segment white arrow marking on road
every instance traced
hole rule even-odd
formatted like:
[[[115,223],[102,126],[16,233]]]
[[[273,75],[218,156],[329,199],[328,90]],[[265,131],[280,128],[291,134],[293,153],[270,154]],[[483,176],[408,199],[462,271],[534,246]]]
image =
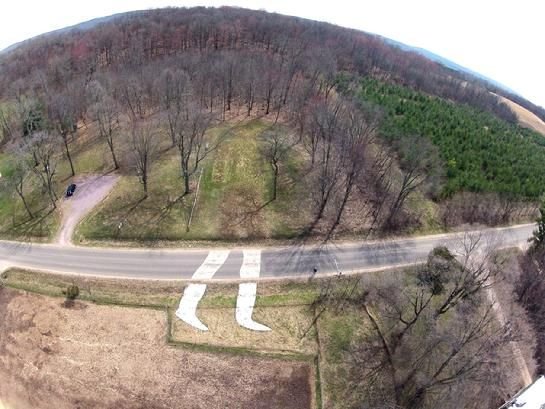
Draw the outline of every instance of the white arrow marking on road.
[[[176,316],[188,324],[202,331],[208,331],[208,328],[199,319],[196,315],[197,306],[204,295],[206,290],[206,284],[195,284],[191,283],[186,287],[178,308],[176,312]],[[214,250],[209,252],[208,256],[200,267],[193,274],[192,279],[200,280],[211,279],[214,275],[225,262],[229,254],[229,250]]]
[[[239,325],[248,329],[256,331],[271,331],[270,328],[262,324],[255,322],[252,318],[253,311],[256,299],[257,283],[240,283],[236,307],[236,320]],[[260,276],[261,262],[261,250],[243,250],[243,263],[240,272],[240,277],[244,279],[256,279]]]

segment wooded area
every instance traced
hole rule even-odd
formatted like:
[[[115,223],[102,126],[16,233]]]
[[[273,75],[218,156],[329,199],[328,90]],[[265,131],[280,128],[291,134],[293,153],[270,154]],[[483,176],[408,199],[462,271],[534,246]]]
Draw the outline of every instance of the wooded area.
[[[24,204],[28,218],[34,218],[36,212],[24,197],[33,184],[16,182],[32,174],[36,184],[49,198],[54,210],[58,194],[58,166],[66,161],[70,177],[78,173],[73,151],[78,148],[82,128],[91,129],[111,152],[104,166],[137,176],[147,197],[151,170],[169,149],[177,150],[182,180],[181,198],[192,192],[192,179],[202,162],[222,141],[206,136],[218,124],[246,118],[261,118],[273,127],[280,124],[290,130],[264,132],[262,153],[273,175],[271,198],[273,202],[288,150],[303,156],[306,163],[297,182],[308,187],[300,200],[310,204],[311,217],[301,234],[323,234],[327,240],[335,234],[346,213],[357,214],[358,231],[397,231],[422,226],[422,216],[408,202],[418,196],[441,203],[442,210],[434,223],[447,227],[465,222],[495,224],[527,219],[535,209],[533,203],[545,189],[545,176],[537,170],[545,160],[544,137],[516,126],[514,114],[478,82],[469,83],[444,67],[416,54],[402,51],[374,36],[325,24],[280,15],[229,8],[168,9],[132,13],[101,23],[94,28],[53,35],[26,43],[0,59],[0,122],[4,150],[25,165],[16,172],[6,168],[7,183]],[[465,192],[492,193],[485,198],[494,210],[494,216],[463,207],[457,197]],[[471,197],[478,202],[485,197]]]

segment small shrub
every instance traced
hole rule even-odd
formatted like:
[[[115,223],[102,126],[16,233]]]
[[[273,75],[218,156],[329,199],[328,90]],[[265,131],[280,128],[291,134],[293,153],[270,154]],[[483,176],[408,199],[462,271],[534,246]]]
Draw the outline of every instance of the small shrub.
[[[67,299],[68,300],[72,301],[76,299],[79,295],[79,288],[77,285],[71,284],[73,285],[68,286],[64,293]]]

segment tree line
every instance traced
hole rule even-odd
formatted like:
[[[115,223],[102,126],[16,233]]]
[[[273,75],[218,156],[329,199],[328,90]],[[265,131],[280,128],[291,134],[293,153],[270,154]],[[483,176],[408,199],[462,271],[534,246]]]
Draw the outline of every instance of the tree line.
[[[468,82],[467,75],[453,71],[416,53],[405,51],[386,42],[378,36],[303,19],[256,11],[225,7],[217,9],[199,7],[190,9],[176,8],[135,12],[113,18],[89,29],[70,31],[43,37],[22,45],[4,57],[0,63],[0,93],[5,96],[13,83],[31,78],[40,70],[49,70],[53,77],[64,78],[68,73],[72,78],[81,77],[89,78],[97,72],[112,70],[123,71],[176,55],[209,52],[230,52],[237,55],[241,52],[256,51],[280,56],[293,70],[297,70],[295,60],[304,61],[304,71],[311,76],[315,66],[326,67],[334,71],[347,71],[362,75],[372,75],[398,82],[424,92],[470,105],[492,113],[510,122],[516,122],[516,116],[478,81],[474,79]]]

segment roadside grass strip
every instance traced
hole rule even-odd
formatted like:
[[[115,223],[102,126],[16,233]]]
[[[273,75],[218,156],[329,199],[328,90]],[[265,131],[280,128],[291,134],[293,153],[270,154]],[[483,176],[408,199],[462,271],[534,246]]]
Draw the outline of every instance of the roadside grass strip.
[[[208,327],[200,321],[196,314],[197,306],[204,295],[206,291],[206,284],[197,284],[191,283],[185,289],[177,311],[176,316],[188,324],[202,331],[208,331]],[[230,252],[229,250],[214,250],[209,252],[208,256],[200,267],[194,273],[191,279],[202,280],[211,279],[214,275],[225,262]]]

